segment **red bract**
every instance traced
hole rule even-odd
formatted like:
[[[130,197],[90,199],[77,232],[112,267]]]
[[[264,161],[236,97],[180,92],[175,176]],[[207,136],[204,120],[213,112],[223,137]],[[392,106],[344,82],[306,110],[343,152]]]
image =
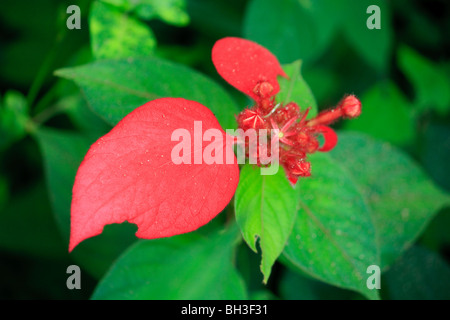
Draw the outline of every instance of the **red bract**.
[[[228,82],[236,88],[250,96],[255,100],[263,98],[269,98],[279,92],[279,85],[276,76],[281,75],[285,76],[284,72],[275,56],[265,48],[255,43],[248,40],[237,38],[229,37],[220,40],[216,42],[212,50],[212,60],[219,74]]]
[[[275,103],[275,95],[280,91],[277,76],[286,76],[275,56],[266,49],[255,43],[244,39],[230,37],[219,40],[214,46],[212,52],[212,60],[219,74],[233,86],[253,98],[255,105],[237,115],[238,126],[245,131],[249,129],[278,129],[280,163],[284,168],[289,181],[293,184],[297,183],[298,178],[310,176],[311,165],[307,160],[307,155],[317,151],[326,152],[332,150],[337,143],[337,135],[328,125],[332,123],[341,117],[352,118],[359,116],[361,112],[361,103],[355,96],[349,95],[342,100],[336,108],[322,112],[315,119],[306,120],[309,109],[307,105],[302,113],[297,103],[288,101],[283,105]],[[321,134],[325,141],[321,147],[318,138]]]
[[[212,112],[204,106],[196,102],[178,98],[165,98],[152,101],[138,108],[129,114],[108,133],[92,145],[79,168],[74,185],[71,212],[71,232],[69,252],[84,239],[100,234],[106,224],[128,222],[138,224],[137,237],[149,239],[172,236],[192,231],[207,223],[223,210],[233,196],[239,180],[239,171],[236,160],[231,164],[174,164],[171,158],[172,148],[180,142],[170,140],[175,129],[183,128],[188,130],[192,138],[194,137],[194,121],[202,121],[202,133],[208,129],[214,128],[223,133],[223,141],[227,141],[226,136]],[[204,150],[206,142],[200,150],[195,150],[194,139],[191,139],[192,154]],[[225,155],[227,148],[233,148],[229,142],[223,146]]]

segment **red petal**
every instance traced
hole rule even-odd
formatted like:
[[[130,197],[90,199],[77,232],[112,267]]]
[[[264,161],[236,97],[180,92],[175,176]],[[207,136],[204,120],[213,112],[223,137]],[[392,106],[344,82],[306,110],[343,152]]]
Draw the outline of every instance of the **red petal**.
[[[106,224],[128,222],[137,224],[138,230],[136,236],[147,239],[167,237],[192,231],[207,223],[223,210],[233,196],[239,180],[239,171],[236,158],[232,155],[234,163],[230,164],[190,164],[174,164],[171,159],[172,148],[181,142],[171,140],[173,131],[180,128],[186,128],[191,134],[191,150],[194,151],[194,121],[202,121],[202,135],[208,129],[214,128],[220,130],[224,142],[226,135],[211,111],[199,103],[179,98],[164,98],[149,102],[130,113],[107,134],[92,145],[79,168],[74,185],[71,212],[71,232],[69,252],[84,239],[100,234]],[[228,143],[223,145],[223,155],[232,146]],[[204,142],[201,150],[211,143]]]
[[[325,141],[323,145],[317,150],[323,152],[327,152],[333,149],[336,145],[338,140],[338,136],[337,135],[333,129],[327,126],[321,125],[319,125],[315,127],[317,132],[321,132],[324,137]]]
[[[298,177],[290,176],[289,175],[288,179],[292,187],[294,187],[298,180]]]
[[[287,77],[275,56],[265,48],[251,41],[239,38],[229,37],[217,41],[212,50],[212,60],[219,74],[228,82],[236,88],[250,96],[256,100],[258,98],[254,92],[255,86],[262,81],[268,81],[273,87],[272,96],[279,92],[279,85],[276,76],[281,75]]]

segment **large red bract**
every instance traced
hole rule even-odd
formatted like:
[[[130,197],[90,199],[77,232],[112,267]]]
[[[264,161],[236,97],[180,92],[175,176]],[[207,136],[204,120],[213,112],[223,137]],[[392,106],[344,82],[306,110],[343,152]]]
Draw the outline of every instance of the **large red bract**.
[[[171,151],[178,141],[170,141],[174,130],[182,128],[187,129],[193,139],[194,121],[202,121],[202,130],[217,129],[223,133],[223,141],[227,141],[225,134],[212,112],[200,103],[179,98],[164,98],[149,102],[130,113],[108,133],[92,145],[79,168],[74,184],[71,211],[71,231],[69,251],[85,239],[100,234],[106,224],[129,222],[138,225],[137,237],[147,239],[167,237],[192,231],[206,224],[225,208],[234,194],[239,180],[239,170],[236,159],[232,164],[174,164],[171,159]],[[231,145],[224,144],[224,154]],[[194,143],[192,138],[191,149],[194,153]],[[204,148],[209,143],[202,143]]]

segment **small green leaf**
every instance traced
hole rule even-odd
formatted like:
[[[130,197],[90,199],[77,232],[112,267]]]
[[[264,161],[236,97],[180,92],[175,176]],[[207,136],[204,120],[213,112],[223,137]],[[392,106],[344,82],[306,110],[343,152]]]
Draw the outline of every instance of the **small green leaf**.
[[[349,177],[361,192],[371,210],[373,224],[377,232],[377,241],[381,257],[381,265],[383,269],[390,265],[414,242],[437,212],[445,206],[450,204],[450,198],[434,185],[432,181],[414,161],[398,149],[385,142],[378,141],[363,135],[354,133],[341,133],[339,135],[339,141],[337,146],[329,155],[344,169],[345,174]],[[321,171],[327,168],[320,168]]]
[[[289,265],[300,269],[313,277],[342,288],[355,290],[368,297],[374,299],[378,299],[378,292],[367,289],[366,282],[367,277],[366,272],[368,265],[379,265],[379,258],[376,239],[375,229],[372,222],[370,210],[358,188],[345,170],[327,154],[320,153],[310,156],[312,167],[312,178],[302,179],[298,181],[300,209],[294,227],[283,254]]]
[[[95,1],[92,5],[90,13],[89,22],[93,53],[96,59],[106,59],[125,58],[141,56],[147,56],[152,53],[156,45],[156,39],[149,27],[132,16],[119,10],[115,7],[98,1]]]
[[[310,88],[301,75],[301,67],[302,63],[300,59],[290,64],[282,66],[288,78],[280,77],[278,79],[280,87],[280,91],[276,97],[276,102],[286,104],[290,102],[296,102],[302,111],[306,111],[306,108],[311,107],[311,109],[308,114],[308,118],[314,117],[317,113],[317,104]]]
[[[26,133],[26,127],[29,120],[28,113],[28,107],[26,99],[20,92],[11,90],[6,92],[3,98],[3,102],[0,100],[0,149],[4,149],[17,140],[23,137]]]
[[[390,82],[377,84],[362,96],[361,100],[362,104],[362,114],[356,119],[345,121],[344,128],[350,130],[365,132],[376,138],[382,139],[395,144],[401,145],[405,145],[413,142],[415,134],[415,122],[412,113],[412,107],[407,99],[394,83]]]
[[[430,109],[434,109],[441,114],[445,114],[450,108],[450,80],[446,73],[439,67],[407,46],[400,46],[398,53],[398,63],[402,71],[413,85],[415,93],[415,104],[420,112]]]
[[[281,167],[275,175],[262,175],[259,168],[249,165],[245,165],[242,169],[240,175],[240,181],[235,196],[235,202],[236,218],[245,240],[249,246],[253,251],[257,252],[256,241],[259,237],[259,245],[262,253],[261,270],[264,276],[264,282],[267,282],[271,272],[272,267],[278,257],[282,252],[292,228],[296,214],[297,208],[296,198],[297,192],[289,183],[282,168]]]
[[[118,259],[98,285],[92,297],[94,299],[129,299],[138,300],[147,299],[170,300],[185,299],[189,300],[204,299],[246,299],[246,291],[242,280],[232,263],[238,233],[235,227],[223,233],[211,233],[208,237],[202,236],[195,232],[172,237],[153,240],[142,240],[135,244]]]
[[[127,114],[148,101],[163,97],[180,97],[200,102],[211,110],[215,115],[224,129],[236,127],[235,115],[238,109],[234,101],[223,88],[207,77],[195,71],[181,65],[175,64],[153,57],[111,61],[98,61],[94,63],[78,67],[55,71],[56,75],[73,80],[82,88],[88,102],[95,112],[112,125],[116,124]]]
[[[47,183],[51,202],[57,223],[60,229],[67,248],[68,250],[68,244],[70,228],[70,212],[72,193],[72,187],[77,170],[90,145],[94,140],[79,134],[43,128],[39,128],[34,134],[39,144],[43,154]],[[104,232],[100,236],[87,240],[76,249],[73,253],[74,258],[95,277],[100,277],[123,250],[137,239],[133,234],[136,230],[134,225],[117,225],[106,227]]]

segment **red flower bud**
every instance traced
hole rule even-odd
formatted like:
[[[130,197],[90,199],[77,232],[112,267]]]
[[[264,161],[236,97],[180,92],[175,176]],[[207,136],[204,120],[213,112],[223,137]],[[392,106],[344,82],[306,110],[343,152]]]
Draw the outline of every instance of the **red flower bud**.
[[[299,177],[309,177],[311,174],[311,167],[310,163],[303,160],[304,159],[299,159],[293,156],[288,156],[283,159],[282,160],[282,164],[286,171],[289,180],[292,184],[296,183]]]
[[[296,170],[291,171],[292,174],[303,177],[307,177],[311,175],[311,171],[310,173],[311,168],[311,164],[308,162],[302,161],[298,161],[296,166],[295,169]]]
[[[338,108],[342,108],[343,116],[349,118],[353,118],[358,117],[361,113],[362,105],[361,107],[361,102],[354,95],[351,95],[347,96],[339,103]]]
[[[273,87],[269,82],[265,81],[258,83],[253,90],[254,93],[261,98],[264,99],[271,97],[272,93],[274,88]]]

